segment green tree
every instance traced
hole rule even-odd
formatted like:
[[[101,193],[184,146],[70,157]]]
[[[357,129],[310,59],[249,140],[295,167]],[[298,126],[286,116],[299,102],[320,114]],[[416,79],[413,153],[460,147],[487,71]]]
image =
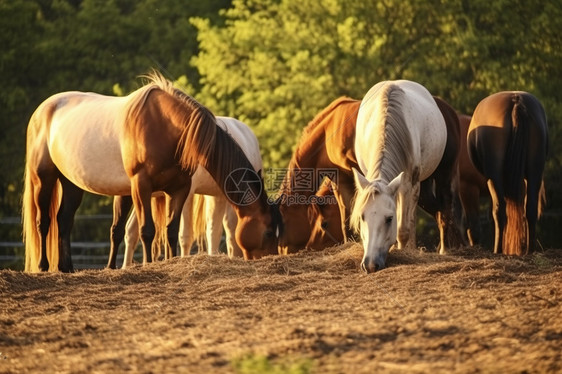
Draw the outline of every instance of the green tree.
[[[200,99],[218,113],[239,117],[254,127],[259,136],[266,167],[282,167],[286,165],[301,130],[315,114],[338,96],[345,95],[360,98],[378,81],[403,78],[420,82],[436,95],[442,96],[460,111],[470,114],[481,99],[496,91],[514,89],[531,91],[543,101],[549,114],[552,132],[555,137],[559,126],[561,94],[553,77],[560,76],[562,65],[562,47],[560,38],[562,7],[552,3],[538,2],[489,1],[387,0],[360,2],[349,0],[333,0],[321,2],[305,0],[235,0],[231,9],[221,12],[225,25],[213,25],[211,21],[199,18],[192,21],[198,30],[200,53],[192,60],[201,75]]]
[[[199,82],[198,71],[189,64],[190,59],[197,51],[196,29],[189,22],[189,17],[200,16],[216,20],[219,8],[229,7],[230,0],[215,0],[204,2],[180,2],[169,0],[38,0],[22,1],[0,0],[0,40],[4,49],[0,59],[0,79],[3,89],[0,93],[0,154],[2,161],[0,165],[0,216],[18,216],[22,185],[25,148],[25,131],[27,122],[35,108],[50,95],[63,91],[80,90],[111,94],[115,91],[126,93],[140,86],[138,77],[154,68],[161,71],[170,78],[186,77],[189,82]],[[93,199],[88,196],[83,204],[85,210],[96,211],[103,205],[108,212],[108,200]]]

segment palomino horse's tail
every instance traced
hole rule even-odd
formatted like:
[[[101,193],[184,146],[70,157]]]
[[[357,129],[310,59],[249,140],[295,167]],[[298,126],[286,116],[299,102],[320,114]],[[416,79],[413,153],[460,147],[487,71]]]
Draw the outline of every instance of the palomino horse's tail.
[[[193,194],[193,202],[191,214],[191,223],[193,230],[193,236],[197,243],[199,253],[206,251],[206,246],[211,244],[206,242],[206,222],[207,218],[206,215],[205,196],[198,194]]]
[[[165,252],[164,254],[165,260],[171,257],[168,252],[167,239],[167,234],[166,230],[167,226],[166,205],[166,196],[162,194],[151,199],[151,206],[153,219],[156,231],[152,246],[152,255],[154,260],[158,260],[162,252],[163,247]]]
[[[39,213],[35,199],[37,184],[31,180],[29,160],[28,158],[26,164],[23,199],[22,200],[22,213],[23,239],[25,246],[25,272],[36,272],[40,271],[39,265],[41,258],[41,237],[39,231],[38,217]],[[58,247],[58,226],[56,216],[60,205],[61,185],[57,181],[52,193],[49,214],[51,220],[46,242],[47,250],[47,256],[49,263],[49,271],[56,271],[58,267],[59,254]]]
[[[526,141],[528,140],[529,124],[529,117],[521,95],[515,93],[512,98],[513,102],[512,114],[511,118],[512,122],[512,127],[511,140],[507,151],[504,170],[505,180],[504,186],[505,192],[507,222],[504,233],[503,244],[503,253],[509,255],[522,255],[522,248],[526,247],[528,231],[527,223],[525,217],[525,200],[524,163],[526,159],[527,153]]]

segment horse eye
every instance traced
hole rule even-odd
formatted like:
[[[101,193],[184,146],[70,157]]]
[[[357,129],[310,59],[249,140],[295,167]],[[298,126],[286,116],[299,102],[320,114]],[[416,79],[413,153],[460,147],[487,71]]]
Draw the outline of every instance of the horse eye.
[[[269,239],[273,237],[274,236],[274,232],[271,230],[267,230],[266,232],[265,230],[264,236]]]
[[[328,226],[328,222],[327,221],[323,221],[321,224],[321,228],[324,230],[326,230]]]
[[[361,214],[361,220],[364,221],[365,219],[365,215],[363,214]]]
[[[393,217],[394,216],[387,216],[385,219],[385,223],[388,225],[390,225],[392,223]]]

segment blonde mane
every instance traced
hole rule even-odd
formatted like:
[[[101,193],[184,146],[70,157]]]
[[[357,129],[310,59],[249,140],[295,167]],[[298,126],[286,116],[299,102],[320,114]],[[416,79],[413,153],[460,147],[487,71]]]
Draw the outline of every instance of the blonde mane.
[[[380,131],[376,137],[374,146],[376,150],[375,154],[377,158],[373,170],[368,170],[368,175],[374,177],[369,186],[363,189],[356,189],[350,220],[350,227],[358,233],[362,213],[371,199],[383,192],[387,184],[403,171],[409,170],[413,159],[413,145],[403,111],[402,104],[405,93],[402,89],[394,84],[389,84],[372,99],[380,101],[379,111],[376,116],[376,128]]]
[[[353,207],[350,217],[350,227],[355,233],[360,234],[360,225],[362,218],[362,213],[366,207],[369,202],[382,192],[383,187],[380,180],[377,180],[370,183],[366,188],[362,189],[356,189],[356,193],[354,197],[352,205]]]
[[[369,170],[369,174],[382,179],[388,183],[401,172],[409,169],[413,159],[413,145],[410,133],[403,112],[402,104],[405,93],[402,89],[394,84],[388,84],[376,99],[380,100],[380,104],[381,109],[377,116],[377,128],[379,132],[375,140],[376,154],[378,158],[375,163],[373,170]]]

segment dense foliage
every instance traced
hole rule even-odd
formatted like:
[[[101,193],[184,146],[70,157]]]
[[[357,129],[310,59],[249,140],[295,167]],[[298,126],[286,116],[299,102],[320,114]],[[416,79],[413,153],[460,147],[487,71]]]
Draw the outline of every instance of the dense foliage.
[[[180,80],[185,87],[218,115],[236,116],[249,124],[258,134],[266,167],[285,167],[301,130],[316,113],[341,94],[359,98],[379,80],[403,78],[418,81],[462,112],[470,114],[480,99],[496,91],[518,89],[534,93],[545,105],[549,120],[552,147],[547,168],[547,192],[559,190],[561,182],[554,177],[561,172],[559,138],[562,115],[562,91],[558,89],[562,68],[562,5],[560,1],[466,0],[378,0],[374,1],[336,0],[318,1],[304,0],[216,0],[203,2],[163,0],[38,0],[22,1],[0,0],[0,39],[3,49],[0,59],[0,77],[3,89],[0,93],[0,216],[18,215],[23,171],[26,123],[34,108],[52,93],[69,90],[84,90],[110,94],[124,94],[139,86],[138,76],[154,68],[163,72],[167,77]],[[559,206],[560,198],[549,192],[550,206]],[[90,212],[98,211],[105,201],[89,204]]]

